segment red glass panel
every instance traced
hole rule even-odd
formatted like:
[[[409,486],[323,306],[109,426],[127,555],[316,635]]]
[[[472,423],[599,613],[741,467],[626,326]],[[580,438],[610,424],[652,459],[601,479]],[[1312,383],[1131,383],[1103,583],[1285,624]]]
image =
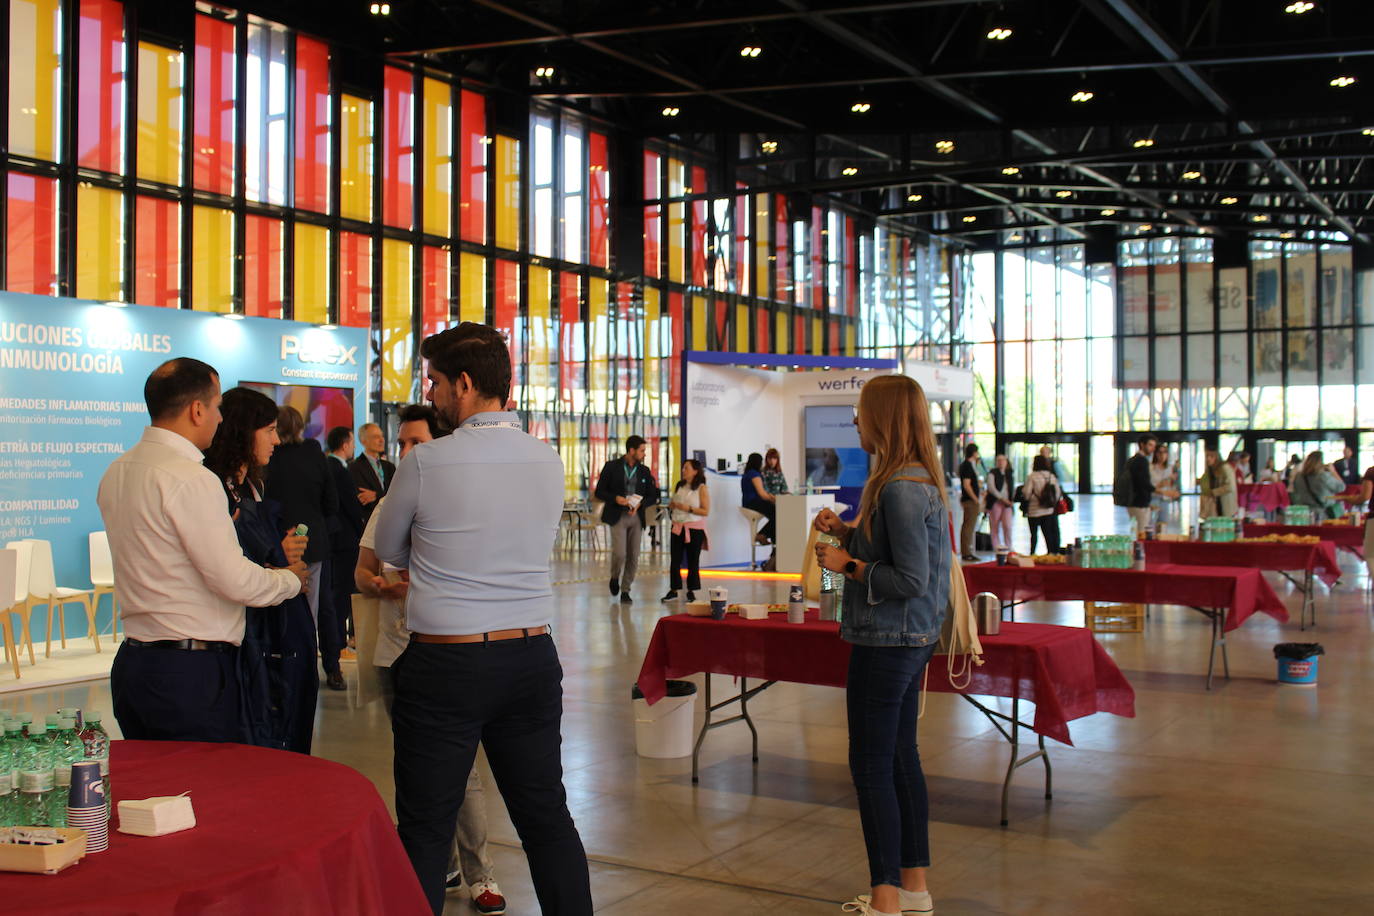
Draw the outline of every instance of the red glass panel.
[[[788,211],[787,198],[783,195],[777,193],[774,197],[774,241],[775,295],[778,300],[789,303],[793,301],[791,269],[792,263],[790,256]]]
[[[8,177],[8,194],[6,236],[8,274],[5,286],[9,291],[54,296],[57,292],[57,180],[11,172]]]
[[[825,278],[825,245],[826,237],[823,233],[825,217],[825,212],[819,207],[811,207],[811,249],[810,254],[812,295],[811,306],[816,309],[824,308],[826,287]]]
[[[708,209],[706,199],[694,200],[691,207],[692,220],[691,229],[691,260],[690,283],[697,286],[704,286],[706,282],[707,240],[707,219]],[[707,177],[705,168],[693,167],[691,187],[695,193],[703,193],[707,191]]]
[[[840,344],[840,325],[839,321],[832,318],[827,322],[828,328],[828,346],[826,351],[826,355],[835,356],[840,355],[841,351]]]
[[[462,179],[459,186],[460,196],[460,233],[463,240],[484,244],[487,242],[487,164],[488,146],[486,138],[485,97],[475,92],[463,90],[461,94],[460,115],[461,140],[460,149]]]
[[[329,48],[324,42],[297,35],[296,44],[296,98],[295,203],[298,208],[324,213],[329,212],[330,116]]]
[[[139,195],[136,202],[135,219],[135,253],[134,302],[142,305],[175,308],[180,306],[180,207],[176,201]]]
[[[245,222],[245,283],[244,290],[245,312],[248,316],[279,318],[283,315],[283,228],[281,220],[249,213]]]
[[[559,399],[568,404],[573,403],[573,393],[579,382],[578,375],[584,364],[585,354],[582,344],[583,322],[581,287],[581,277],[573,273],[561,273],[559,281]]]
[[[451,288],[450,251],[435,246],[424,246],[422,257],[423,281],[422,298],[422,335],[427,336],[434,334],[452,324],[450,317]]]
[[[715,299],[714,304],[714,324],[713,329],[715,333],[714,341],[710,341],[712,349],[721,350],[730,350],[728,335],[730,310],[726,302],[722,299]]]
[[[370,237],[359,233],[341,232],[339,236],[339,323],[351,327],[370,328],[372,323],[372,262]]]
[[[734,257],[733,266],[735,277],[734,290],[742,295],[751,295],[753,288],[753,271],[749,269],[749,232],[752,219],[748,194],[736,197],[734,211]]]
[[[76,132],[78,166],[110,172],[122,172],[124,116],[122,100],[124,80],[123,4],[117,0],[81,0],[78,24],[81,61],[78,70]]]
[[[797,312],[794,317],[793,330],[793,338],[790,352],[794,354],[803,354],[807,352],[806,347],[806,318],[801,312]]]
[[[523,384],[523,361],[520,357],[522,346],[519,322],[519,268],[516,262],[497,258],[494,263],[494,327],[506,336],[513,364],[513,385]]]
[[[656,277],[662,276],[662,253],[661,249],[662,229],[662,205],[645,206],[644,225],[644,244],[643,251],[645,276]],[[660,169],[661,157],[658,153],[645,150],[643,158],[643,191],[645,199],[658,199],[661,194]]]
[[[383,130],[382,192],[383,220],[387,225],[410,229],[413,224],[413,204],[414,136],[413,125],[415,100],[413,74],[409,71],[394,67],[384,67],[384,99],[382,108]]]
[[[682,293],[670,292],[668,296],[668,313],[670,325],[670,346],[668,363],[670,404],[677,405],[681,402],[681,380],[682,353],[685,347],[684,299]]]
[[[609,221],[609,190],[610,184],[608,142],[606,135],[596,132],[590,132],[588,151],[588,186],[589,206],[588,229],[588,264],[605,268],[609,263],[608,229]]]
[[[235,51],[235,25],[212,16],[198,15],[196,19],[193,179],[195,188],[226,195],[233,194],[234,163]]]
[[[755,334],[752,352],[759,353],[771,353],[770,345],[771,327],[772,316],[767,308],[761,307],[755,309]]]

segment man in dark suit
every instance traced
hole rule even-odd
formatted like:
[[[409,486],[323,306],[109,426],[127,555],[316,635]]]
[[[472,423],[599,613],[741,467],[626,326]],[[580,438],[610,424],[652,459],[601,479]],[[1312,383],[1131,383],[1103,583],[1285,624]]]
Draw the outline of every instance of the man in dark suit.
[[[364,454],[350,464],[349,469],[358,491],[357,497],[362,507],[364,525],[370,518],[378,500],[385,496],[395,472],[395,466],[384,457],[385,443],[381,428],[376,423],[368,423],[359,428],[358,441],[363,447]]]
[[[1343,458],[1334,462],[1334,469],[1336,473],[1346,485],[1347,488],[1360,486],[1362,478],[1356,463],[1354,450],[1347,445],[1343,451]]]
[[[363,508],[358,499],[357,488],[348,469],[348,462],[354,457],[355,439],[350,427],[341,426],[330,429],[326,440],[329,456],[328,463],[338,496],[339,511],[329,519],[331,548],[331,595],[333,599],[328,618],[322,612],[319,623],[320,649],[326,672],[339,672],[328,676],[327,684],[331,689],[342,690],[345,686],[338,661],[351,629],[351,596],[356,590],[353,573],[357,563],[360,539],[364,529]]]
[[[638,557],[647,507],[659,503],[659,488],[651,472],[643,463],[647,448],[645,440],[636,434],[627,439],[625,456],[607,462],[598,478],[594,495],[604,503],[601,520],[611,528],[612,556],[609,585],[612,596],[619,594],[621,603],[628,604],[632,601],[630,590],[637,571]]]

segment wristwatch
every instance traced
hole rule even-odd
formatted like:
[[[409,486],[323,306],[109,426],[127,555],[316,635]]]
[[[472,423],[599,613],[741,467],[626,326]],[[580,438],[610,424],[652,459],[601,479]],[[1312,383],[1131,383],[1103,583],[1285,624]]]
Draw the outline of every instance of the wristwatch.
[[[853,576],[858,566],[858,562],[852,559],[846,563],[843,569],[844,576]]]

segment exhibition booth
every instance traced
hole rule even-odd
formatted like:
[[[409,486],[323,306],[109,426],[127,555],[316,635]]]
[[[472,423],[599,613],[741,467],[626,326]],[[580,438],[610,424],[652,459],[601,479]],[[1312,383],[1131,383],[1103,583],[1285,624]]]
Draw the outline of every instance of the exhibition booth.
[[[684,352],[683,455],[703,461],[713,499],[709,552],[702,557],[703,568],[746,567],[767,557],[771,547],[752,547],[758,521],[741,512],[743,468],[749,454],[777,448],[790,493],[777,499],[776,569],[780,572],[800,573],[809,523],[822,508],[835,506],[843,518],[853,518],[868,471],[868,455],[860,448],[853,412],[863,386],[872,378],[899,372],[898,360],[889,359],[751,354],[705,351]],[[972,399],[973,383],[971,371],[908,360],[904,372],[920,383],[932,402]]]
[[[174,356],[193,356],[217,368],[223,390],[241,384],[263,391],[280,403],[296,406],[306,418],[306,435],[322,440],[332,426],[356,426],[365,420],[369,337],[365,329],[317,326],[296,322],[0,292],[0,547],[32,538],[51,544],[53,579],[58,588],[92,589],[90,534],[104,528],[96,501],[98,483],[109,464],[138,440],[148,420],[143,394],[144,380],[157,365]],[[14,594],[0,594],[0,606],[31,603],[33,641],[42,642],[49,628],[47,594],[29,598],[27,584],[20,582]],[[89,647],[86,615],[71,607],[64,616],[68,639]],[[110,631],[111,600],[98,595],[98,629]],[[112,658],[112,644],[102,654]]]

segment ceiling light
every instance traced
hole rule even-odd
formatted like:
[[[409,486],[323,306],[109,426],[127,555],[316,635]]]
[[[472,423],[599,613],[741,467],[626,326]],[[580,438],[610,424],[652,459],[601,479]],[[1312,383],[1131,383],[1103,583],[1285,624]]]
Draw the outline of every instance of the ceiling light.
[[[740,56],[747,58],[757,58],[760,54],[762,50],[761,47],[749,45],[746,45],[740,49]]]
[[[1251,217],[1253,222],[1268,222],[1270,217],[1266,214],[1255,214]]]
[[[229,313],[221,315],[222,318],[229,320],[245,320],[246,315],[235,313]]]
[[[987,34],[987,39],[1001,41],[1010,37],[1013,33],[1010,28],[1000,27],[991,29]]]
[[[975,215],[967,215],[962,218],[963,222],[967,223],[971,223],[976,222],[977,218]]]
[[[1003,175],[1012,176],[1019,174],[1021,170],[1017,167],[1009,166],[1001,170]]]
[[[1295,233],[1291,231],[1285,231],[1280,234],[1279,238],[1286,239],[1291,239],[1295,237]]]
[[[1374,127],[1367,127],[1362,130],[1361,133],[1366,136],[1374,136]]]
[[[1141,224],[1138,228],[1138,232],[1148,232],[1153,230],[1154,228],[1153,224],[1147,224]]]
[[[1133,141],[1133,147],[1138,149],[1151,147],[1155,144],[1155,140],[1151,138],[1139,138]]]
[[[1346,88],[1356,83],[1356,78],[1348,75],[1342,75],[1330,80],[1329,85],[1334,88]]]
[[[666,107],[662,109],[661,114],[666,117],[677,117],[680,113],[680,109],[677,107]]]
[[[1190,170],[1182,173],[1182,178],[1186,180],[1196,180],[1202,178],[1202,172],[1195,170]]]
[[[858,170],[857,167],[850,166],[844,168],[841,173],[845,176],[853,176],[858,174]]]
[[[1073,192],[1069,190],[1060,190],[1055,193],[1056,198],[1067,198],[1072,196]]]
[[[1287,13],[1300,15],[1312,11],[1315,7],[1315,3],[1308,0],[1296,0],[1285,7],[1284,11]]]
[[[760,143],[760,150],[766,154],[771,154],[776,152],[778,148],[778,142],[774,140],[765,140]]]
[[[936,151],[942,154],[949,154],[955,151],[955,145],[954,141],[945,139],[946,140],[939,140],[934,144]]]
[[[1086,90],[1081,90],[1074,93],[1071,97],[1071,101],[1077,103],[1083,103],[1092,100],[1095,96],[1094,92]]]
[[[907,202],[914,203],[920,202],[923,198],[923,195],[916,193],[912,193],[907,196]]]
[[[1112,208],[1105,208],[1100,211],[1100,215],[1107,217],[1116,215],[1117,210]]]
[[[867,102],[861,101],[852,104],[850,109],[852,113],[866,113],[871,109],[871,104]]]
[[[554,67],[550,66],[542,66],[535,69],[535,77],[543,79],[549,79],[553,77],[555,73]]]
[[[371,3],[369,9],[370,13],[374,15],[389,16],[391,11],[391,5],[388,3]]]
[[[1019,234],[1014,234],[1009,237],[1009,242],[1018,242],[1022,241],[1023,235]]]
[[[1221,204],[1226,205],[1233,205],[1238,203],[1238,198],[1233,196],[1229,196],[1227,197],[1223,197],[1220,201]]]

